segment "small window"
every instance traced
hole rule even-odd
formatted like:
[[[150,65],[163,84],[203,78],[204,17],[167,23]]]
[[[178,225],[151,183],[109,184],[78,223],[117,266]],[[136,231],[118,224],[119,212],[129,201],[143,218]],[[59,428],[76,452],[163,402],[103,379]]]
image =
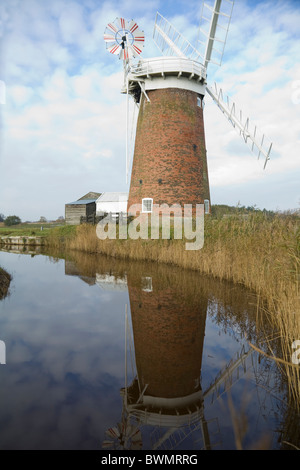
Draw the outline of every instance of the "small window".
[[[150,213],[152,212],[153,200],[152,198],[146,198],[142,199],[142,212],[145,213]]]
[[[205,214],[209,214],[210,212],[210,205],[209,200],[205,199],[207,200],[204,200],[204,208]]]
[[[197,97],[197,106],[201,108],[204,108],[204,97],[205,96],[201,95]]]
[[[145,292],[151,292],[153,291],[152,282],[152,277],[142,277],[142,290]]]

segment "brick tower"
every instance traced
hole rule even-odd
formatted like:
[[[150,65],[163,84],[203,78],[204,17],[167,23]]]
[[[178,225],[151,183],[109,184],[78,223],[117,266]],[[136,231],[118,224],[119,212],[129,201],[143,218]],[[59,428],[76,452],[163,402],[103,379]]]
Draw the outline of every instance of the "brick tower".
[[[137,124],[135,145],[128,202],[128,214],[132,205],[138,204],[143,212],[151,212],[154,205],[168,204],[169,205],[178,204],[183,208],[185,204],[205,204],[206,212],[210,199],[203,117],[203,100],[205,92],[205,70],[200,64],[187,59],[172,57],[145,60],[132,69],[129,75],[129,91],[139,104],[139,112]]]

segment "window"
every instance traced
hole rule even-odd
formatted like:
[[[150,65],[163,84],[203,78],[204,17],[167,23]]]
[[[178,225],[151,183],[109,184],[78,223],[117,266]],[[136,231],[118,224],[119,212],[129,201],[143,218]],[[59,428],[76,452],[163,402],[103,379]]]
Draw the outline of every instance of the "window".
[[[153,291],[152,284],[152,277],[142,277],[141,282],[142,280],[142,290],[145,292],[151,292]]]
[[[207,200],[204,200],[204,210],[205,214],[209,214],[210,212],[210,205],[209,200],[205,199]]]
[[[146,198],[142,199],[142,212],[145,213],[150,213],[152,212],[153,200],[152,198]]]
[[[205,96],[201,95],[197,97],[197,106],[201,108],[204,108],[204,97]]]

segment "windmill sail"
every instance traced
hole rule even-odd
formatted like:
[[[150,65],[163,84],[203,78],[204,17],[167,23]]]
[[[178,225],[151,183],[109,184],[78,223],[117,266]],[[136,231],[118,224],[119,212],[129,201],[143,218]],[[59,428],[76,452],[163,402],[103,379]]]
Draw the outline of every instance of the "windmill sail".
[[[243,138],[246,144],[248,144],[252,152],[256,155],[258,159],[262,156],[265,158],[264,169],[270,157],[271,150],[272,148],[272,144],[267,137],[258,130],[257,126],[251,125],[249,118],[244,118],[241,110],[237,110],[235,103],[231,103],[228,97],[224,100],[222,89],[218,89],[216,83],[214,89],[207,86],[206,90],[229,121],[237,130]]]
[[[217,65],[221,65],[231,19],[234,1],[230,0],[215,0],[213,5],[203,2],[200,24],[198,34],[197,49],[203,54],[203,64],[206,68],[210,61],[211,62]]]
[[[163,55],[172,56],[177,56],[182,58],[186,58],[197,61],[203,63],[203,57],[191,43],[181,35],[171,23],[159,13],[157,11],[153,35],[153,39],[155,43],[162,53]]]

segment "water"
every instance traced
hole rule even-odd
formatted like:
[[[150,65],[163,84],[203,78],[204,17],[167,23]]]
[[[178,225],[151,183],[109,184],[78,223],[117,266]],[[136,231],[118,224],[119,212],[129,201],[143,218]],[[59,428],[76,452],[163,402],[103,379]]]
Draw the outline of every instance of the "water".
[[[288,400],[286,381],[274,362],[258,354],[249,347],[248,340],[255,344],[260,340],[260,333],[256,331],[256,311],[254,295],[234,285],[205,278],[196,273],[164,266],[126,262],[83,254],[67,254],[66,259],[40,254],[23,254],[1,251],[0,265],[13,275],[9,296],[0,302],[0,340],[5,341],[6,363],[0,366],[0,449],[99,449],[119,448],[148,450],[157,449],[179,450],[257,448],[276,449],[289,448],[290,443],[299,447],[299,417]]]

